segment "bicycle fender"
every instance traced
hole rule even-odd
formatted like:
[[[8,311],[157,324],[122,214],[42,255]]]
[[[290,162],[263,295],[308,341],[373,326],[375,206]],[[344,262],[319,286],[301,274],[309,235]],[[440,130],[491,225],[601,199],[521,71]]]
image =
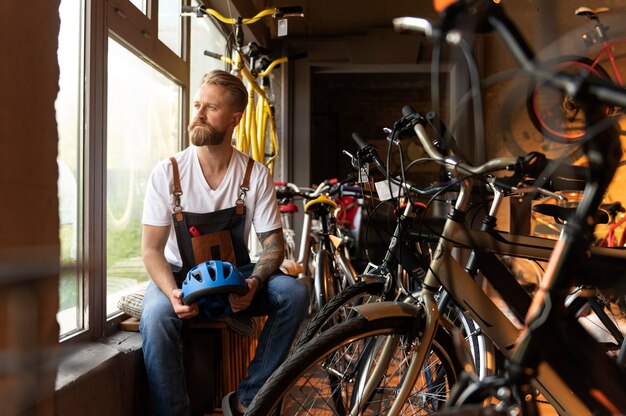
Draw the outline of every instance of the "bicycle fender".
[[[395,302],[389,301],[387,302],[379,302],[361,305],[354,307],[355,310],[362,316],[369,321],[383,318],[400,317],[418,317],[421,307],[413,304],[402,302]]]

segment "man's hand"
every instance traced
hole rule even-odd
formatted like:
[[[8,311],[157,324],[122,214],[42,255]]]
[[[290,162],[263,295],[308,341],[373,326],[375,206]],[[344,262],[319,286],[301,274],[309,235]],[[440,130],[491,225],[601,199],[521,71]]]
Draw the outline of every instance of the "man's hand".
[[[248,308],[252,301],[256,292],[259,288],[259,284],[257,280],[249,277],[246,281],[249,291],[244,295],[239,295],[232,292],[229,296],[229,300],[233,314],[244,310]]]
[[[176,289],[171,292],[170,298],[174,311],[179,318],[184,319],[189,319],[199,314],[199,305],[195,302],[190,305],[183,304],[182,299],[182,290]]]

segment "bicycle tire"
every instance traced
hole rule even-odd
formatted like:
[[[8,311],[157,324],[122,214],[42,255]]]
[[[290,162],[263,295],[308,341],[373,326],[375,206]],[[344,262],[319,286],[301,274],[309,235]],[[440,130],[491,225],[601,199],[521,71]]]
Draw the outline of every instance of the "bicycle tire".
[[[367,298],[376,297],[376,299],[381,299],[384,288],[384,281],[379,281],[373,282],[361,281],[353,285],[347,287],[334,297],[316,313],[306,326],[297,342],[293,346],[296,351],[326,329],[328,329],[346,320],[351,317],[351,312],[347,309],[360,304],[368,303],[372,300]]]
[[[306,414],[345,414],[346,404],[337,403],[337,399],[342,399],[348,404],[351,394],[349,382],[360,375],[348,365],[358,362],[360,346],[371,345],[392,336],[407,343],[401,342],[395,352],[401,354],[412,352],[411,344],[419,341],[414,335],[418,333],[423,322],[421,318],[402,316],[367,320],[362,317],[354,318],[324,332],[292,355],[275,371],[257,394],[245,415],[262,416],[271,415],[277,406],[282,405],[281,414],[289,415]],[[403,406],[403,414],[428,414],[442,409],[451,391],[463,368],[457,358],[450,335],[441,327],[437,332],[423,370],[412,388],[411,394]],[[393,402],[399,386],[393,382],[403,382],[402,363],[407,362],[403,355],[394,355],[400,365],[384,367],[388,371],[382,378],[373,396],[361,410],[360,414],[384,415]],[[324,389],[326,381],[331,389]],[[295,407],[302,407],[302,413]],[[329,408],[320,410],[324,405]]]
[[[586,137],[584,112],[575,102],[573,98],[568,96],[560,91],[545,85],[535,80],[531,80],[527,97],[527,110],[529,117],[535,128],[547,138],[555,142],[565,144],[580,144]],[[602,78],[610,80],[610,74],[599,64],[593,65],[593,60],[582,56],[563,56],[547,62],[546,66],[556,71],[564,71],[570,73],[577,71],[585,71]]]
[[[332,298],[332,294],[334,290],[333,273],[330,258],[330,252],[321,247],[315,256],[314,263],[315,272],[314,270],[314,297],[317,311],[321,310],[326,303]]]

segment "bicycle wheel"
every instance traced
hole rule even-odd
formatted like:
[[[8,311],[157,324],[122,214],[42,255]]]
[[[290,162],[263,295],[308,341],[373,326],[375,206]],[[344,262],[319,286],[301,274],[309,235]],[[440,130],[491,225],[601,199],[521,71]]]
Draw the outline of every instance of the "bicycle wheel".
[[[473,319],[464,313],[456,304],[451,302],[442,314],[444,319],[448,320],[450,324],[460,329],[467,343],[474,362],[475,371],[480,381],[490,375],[494,375],[496,371],[494,358],[495,354],[495,349],[492,342],[483,335],[482,331]]]
[[[334,284],[334,278],[330,256],[330,254],[325,249],[320,247],[319,252],[315,255],[314,264],[314,295],[316,310],[319,311],[332,297],[335,289]]]
[[[350,286],[343,290],[336,296],[331,299],[310,321],[295,344],[293,350],[296,351],[316,336],[327,329],[331,328],[348,319],[355,316],[356,312],[352,308],[355,306],[377,301],[381,299],[384,288],[384,281],[369,282],[365,281],[360,281],[354,285]]]
[[[419,317],[402,316],[367,320],[361,317],[349,320],[325,332],[288,358],[270,378],[254,399],[247,411],[247,415],[269,415],[280,405],[280,415],[345,415],[354,403],[360,403],[357,413],[361,415],[384,415],[391,408],[404,380],[405,374],[419,340],[416,336],[423,322]],[[461,370],[449,334],[440,328],[437,333],[418,379],[410,388],[409,397],[403,405],[400,415],[426,415],[442,409]],[[355,385],[358,380],[370,380],[374,368],[383,369],[384,374],[377,379],[378,383],[371,397],[358,397],[362,390]],[[383,346],[393,346],[390,354],[377,365],[382,357]]]
[[[573,144],[581,142],[585,137],[585,113],[573,97],[569,96],[561,91],[533,80],[530,84],[530,88],[527,100],[527,111],[533,124],[545,137],[558,143]],[[552,61],[547,65],[556,72],[564,72],[572,74],[584,72],[592,75],[610,80],[610,76],[604,68],[599,65],[593,65],[593,61],[589,58],[577,56],[565,56]]]

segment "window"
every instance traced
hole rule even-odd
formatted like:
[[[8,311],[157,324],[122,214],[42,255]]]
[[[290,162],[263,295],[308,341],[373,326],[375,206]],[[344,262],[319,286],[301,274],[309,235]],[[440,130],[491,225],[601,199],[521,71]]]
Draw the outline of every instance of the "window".
[[[152,169],[157,162],[174,154],[178,149],[180,132],[180,116],[181,88],[113,39],[109,38],[108,46],[107,143],[107,194],[106,198],[107,282],[107,293],[106,312],[110,315],[117,312],[117,302],[121,296],[134,292],[146,285],[149,279],[145,271],[140,251],[141,246],[143,198],[147,181]]]
[[[59,37],[58,58],[60,70],[59,91],[55,105],[59,137],[58,154],[58,186],[61,256],[60,303],[57,318],[62,336],[83,328],[84,324],[82,311],[83,301],[83,285],[79,265],[79,231],[82,227],[82,211],[79,202],[82,198],[80,185],[83,181],[82,169],[83,107],[83,52],[83,19],[84,7],[83,0],[61,0],[59,12],[61,20]]]
[[[147,11],[147,4],[148,0],[130,0],[131,3],[145,14]]]
[[[183,132],[188,122],[189,74],[191,63],[182,58],[190,55],[188,40],[191,25],[209,25],[213,29],[193,33],[203,39],[196,41],[200,45],[219,45],[223,48],[224,38],[207,19],[190,19],[188,23],[179,16],[182,2],[166,0],[116,0],[113,8],[109,1],[62,0],[60,4],[61,27],[59,37],[60,90],[56,104],[59,133],[59,209],[62,273],[60,281],[60,308],[57,316],[63,340],[100,338],[121,319],[116,302],[124,294],[138,290],[149,281],[141,257],[141,242],[143,199],[147,178],[157,162],[170,156],[181,148]],[[206,73],[208,63],[200,50],[199,57]],[[151,10],[159,10],[159,16],[149,16]]]
[[[180,16],[181,10],[181,1],[170,1],[159,2],[158,27],[159,39],[180,57],[182,48],[182,17]]]
[[[214,69],[224,69],[225,65],[223,62],[204,55],[205,50],[218,53],[227,54],[226,49],[226,39],[213,20],[206,17],[199,18],[195,17],[190,17],[191,29],[191,40],[190,63],[191,67],[190,74],[190,108],[192,108],[194,94],[198,90],[202,76],[206,73]],[[193,1],[197,5],[197,1]]]

